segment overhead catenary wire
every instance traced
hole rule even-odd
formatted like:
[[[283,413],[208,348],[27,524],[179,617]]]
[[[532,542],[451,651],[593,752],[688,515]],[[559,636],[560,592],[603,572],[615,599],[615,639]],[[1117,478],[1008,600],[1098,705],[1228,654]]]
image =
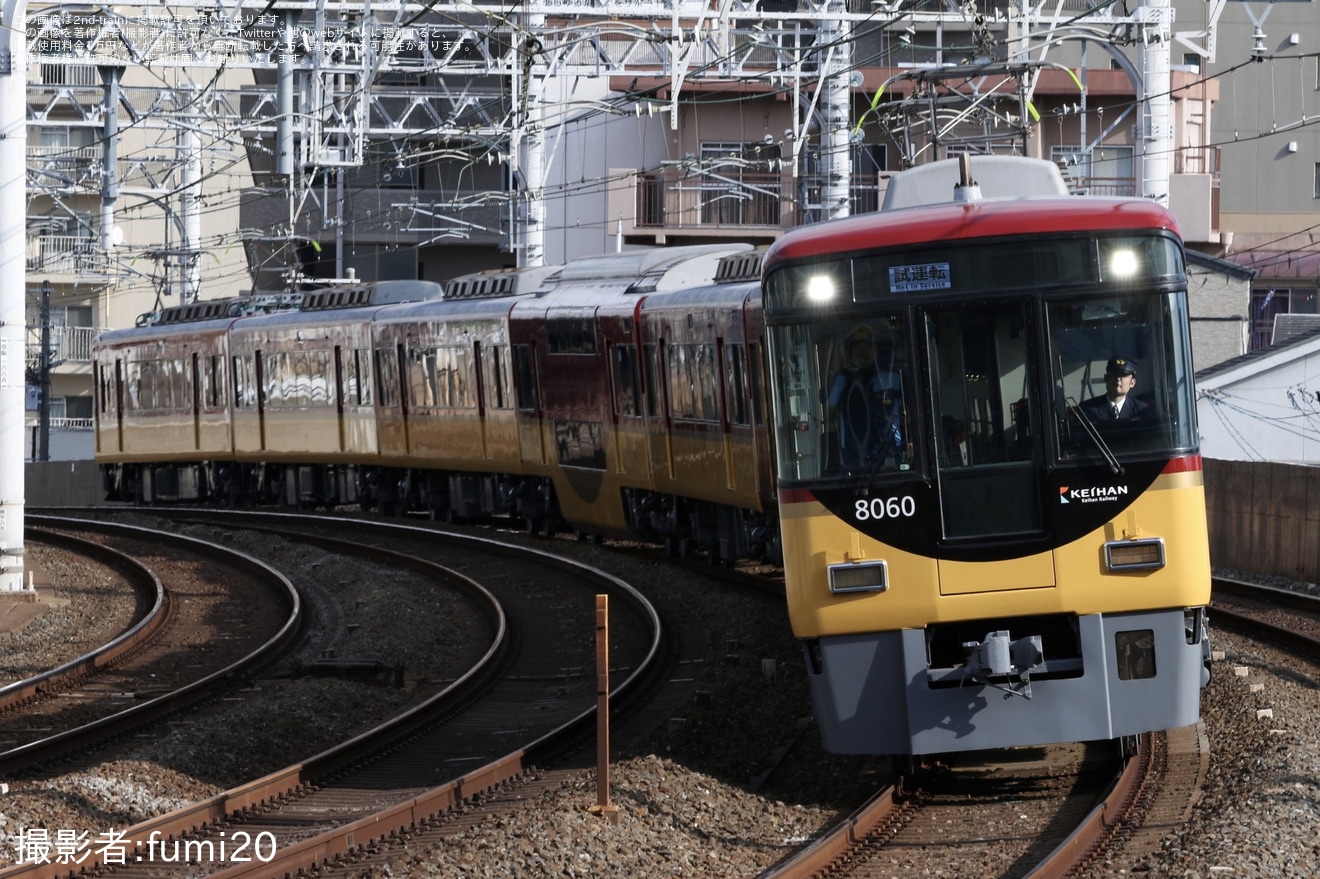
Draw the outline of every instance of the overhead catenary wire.
[[[591,120],[601,117],[595,124],[602,124],[610,117],[626,111],[626,107],[637,100],[637,94],[624,94],[603,106],[586,109],[581,117],[571,117],[554,123],[560,126],[593,124]],[[231,209],[223,199],[235,197],[241,191],[240,187],[230,186],[217,193],[207,193],[202,205],[208,216],[220,214]],[[603,181],[566,181],[547,187],[544,198],[560,200]],[[498,10],[473,7],[472,12],[484,16],[493,28],[503,26],[517,29],[518,23],[509,19],[509,12],[519,4],[515,3],[507,8],[502,7]],[[499,141],[484,141],[479,130],[469,128],[466,133],[472,140],[473,163],[481,161],[499,148]],[[716,92],[704,95],[703,100],[714,102],[723,100],[738,105],[744,105],[749,99],[748,95],[737,93],[731,85],[726,95]],[[237,159],[226,168],[210,170],[202,179],[206,185],[218,180],[238,163]],[[226,143],[241,142],[245,127],[238,125],[223,132]],[[701,67],[704,71],[714,69],[732,58],[732,51],[709,61]],[[208,245],[214,246],[227,242],[224,233],[214,233],[204,238]],[[421,151],[400,153],[402,157],[419,164],[426,159]],[[877,22],[867,33],[890,26],[902,19],[901,15],[883,22]],[[878,59],[874,55],[864,59],[855,59],[850,69],[854,71]],[[363,78],[352,93],[359,98],[364,90],[371,88],[371,83]],[[861,28],[855,26],[844,39],[856,42],[860,37]],[[1078,21],[1094,14],[1096,10],[1088,10],[1074,15],[1071,21]],[[451,21],[467,25],[469,21],[437,11]],[[415,22],[432,7],[428,6],[410,18],[408,23]],[[447,136],[461,139],[465,133],[460,127],[456,132],[446,132]],[[947,51],[959,51],[973,47],[971,42],[965,46],[945,47]],[[1247,63],[1274,62],[1277,58],[1253,59]],[[1231,70],[1207,76],[1202,81],[1229,74]],[[201,100],[207,88],[198,89],[194,100]],[[507,198],[507,194],[485,194],[486,198]],[[607,226],[614,218],[603,218],[597,225]],[[788,86],[779,86],[777,93],[785,94]],[[809,51],[820,51],[823,46],[812,46]],[[752,77],[742,77],[734,82],[746,82]],[[418,136],[425,138],[429,132],[422,130]],[[155,75],[163,81],[163,73],[156,71]],[[1310,124],[1310,120],[1302,119],[1300,125]],[[883,51],[891,53],[895,50],[892,46]],[[800,51],[803,47],[794,47],[789,51]],[[1271,132],[1258,137],[1271,136],[1277,132]],[[145,204],[139,207],[145,213],[147,209]],[[770,94],[776,93],[772,88]]]

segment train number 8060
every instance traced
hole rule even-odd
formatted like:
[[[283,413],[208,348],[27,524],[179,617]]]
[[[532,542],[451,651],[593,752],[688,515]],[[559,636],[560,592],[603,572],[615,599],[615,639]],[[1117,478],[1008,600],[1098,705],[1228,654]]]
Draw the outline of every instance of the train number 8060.
[[[860,521],[869,520],[879,520],[889,518],[911,517],[915,515],[916,509],[915,499],[910,495],[899,497],[860,499],[855,502],[855,518]]]

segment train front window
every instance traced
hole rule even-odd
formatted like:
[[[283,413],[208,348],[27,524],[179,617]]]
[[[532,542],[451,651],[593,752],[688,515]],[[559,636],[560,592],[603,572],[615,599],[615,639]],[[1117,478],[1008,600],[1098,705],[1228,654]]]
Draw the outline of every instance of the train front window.
[[[1037,479],[1032,364],[1035,351],[1027,303],[1017,302],[927,312],[926,322],[943,532],[949,539],[1038,532],[1041,524]]]
[[[1194,449],[1196,438],[1189,340],[1184,329],[1187,321],[1185,293],[1133,293],[1047,304],[1058,453],[1061,460],[1087,460]]]
[[[913,389],[906,322],[899,314],[865,318],[791,325],[773,329],[775,367],[778,377],[775,411],[780,474],[784,479],[862,478],[911,470],[913,450]]]

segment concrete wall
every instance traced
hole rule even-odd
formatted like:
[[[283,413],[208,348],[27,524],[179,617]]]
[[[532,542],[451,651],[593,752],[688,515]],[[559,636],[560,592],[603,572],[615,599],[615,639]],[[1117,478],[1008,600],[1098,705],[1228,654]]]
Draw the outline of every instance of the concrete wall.
[[[1320,524],[1320,468],[1276,463],[1204,460],[1204,468],[1211,547],[1211,561],[1214,566],[1288,577],[1309,582],[1320,581],[1320,542],[1314,539]]]
[[[25,506],[81,506],[101,504],[105,502],[98,465],[92,460],[30,462],[25,464]]]
[[[1194,371],[1200,371],[1247,352],[1251,291],[1251,281],[1247,279],[1188,260],[1188,281],[1193,363]]]

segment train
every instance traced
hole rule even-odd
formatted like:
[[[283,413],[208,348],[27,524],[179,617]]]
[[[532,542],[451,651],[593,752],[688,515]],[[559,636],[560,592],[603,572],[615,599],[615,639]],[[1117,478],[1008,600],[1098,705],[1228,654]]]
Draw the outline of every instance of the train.
[[[1056,166],[1036,159],[977,157],[928,164],[892,176],[882,211],[790,230],[766,250],[732,242],[612,253],[553,266],[479,272],[446,282],[388,281],[173,306],[95,340],[96,447],[109,499],[139,503],[192,502],[362,508],[455,520],[500,517],[536,532],[628,537],[723,563],[749,558],[782,566],[790,625],[803,650],[815,719],[828,752],[916,755],[1072,741],[1111,740],[1196,723],[1209,666],[1209,553],[1193,389],[1184,252],[1174,217],[1152,200],[1069,195]],[[1128,391],[1124,417],[1096,415],[1112,384]]]

